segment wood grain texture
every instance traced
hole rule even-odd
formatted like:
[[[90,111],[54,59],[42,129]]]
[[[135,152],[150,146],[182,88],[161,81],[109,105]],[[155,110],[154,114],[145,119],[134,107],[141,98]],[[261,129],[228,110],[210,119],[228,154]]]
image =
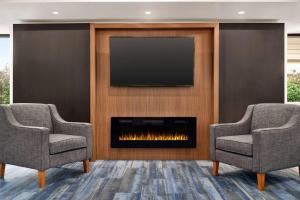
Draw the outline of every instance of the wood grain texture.
[[[284,103],[284,28],[284,24],[280,23],[220,23],[220,66],[220,119],[220,123],[235,122],[242,118],[248,105],[260,103]]]
[[[95,28],[93,24],[90,24],[90,123],[93,124],[95,124],[95,120],[96,102],[96,70],[95,48]],[[96,130],[94,125],[92,127],[92,134],[94,139],[96,139],[96,135],[95,134]],[[94,160],[93,152],[97,151],[96,150],[96,147],[97,146],[93,145],[92,156],[91,160]]]
[[[213,87],[214,87],[213,91],[213,95],[214,101],[213,99],[214,104],[213,108],[213,114],[214,118],[213,121],[214,123],[218,123],[219,121],[219,24],[216,24],[214,30],[214,41],[213,39],[214,46],[213,67]]]
[[[218,106],[218,98],[214,97],[218,88],[217,81],[213,81],[218,75],[218,55],[213,55],[219,51],[214,49],[218,46],[218,35],[214,31],[219,27],[215,24],[211,24],[207,25],[201,24],[193,28],[180,27],[177,23],[167,26],[160,24],[154,26],[142,24],[126,26],[120,25],[122,27],[115,30],[109,26],[105,25],[106,29],[96,24],[94,25],[95,31],[95,46],[96,52],[94,65],[90,66],[95,69],[96,74],[95,87],[96,91],[95,112],[91,111],[94,115],[95,122],[93,124],[95,132],[94,135],[94,146],[93,159],[187,159],[209,159],[209,124],[217,122],[218,117],[213,115],[218,114],[218,108],[213,106]],[[195,37],[195,56],[194,87],[155,88],[155,87],[140,88],[128,87],[111,87],[109,77],[109,37],[112,36],[158,37],[183,36]],[[191,149],[122,149],[110,148],[110,121],[111,117],[164,117],[197,117],[197,148]],[[165,30],[161,26],[170,28]]]
[[[96,23],[92,25],[96,28],[94,29],[129,29],[189,29],[208,28],[215,28],[219,25],[218,24],[217,22],[208,22],[210,23],[204,22],[201,22],[197,23]]]
[[[257,173],[257,180],[258,188],[261,192],[262,191],[264,190],[265,182],[265,174],[263,173]]]
[[[3,163],[0,163],[0,178],[4,178],[5,172],[5,166],[7,166]]]
[[[214,176],[218,176],[219,165],[219,161],[213,161],[213,174]]]
[[[47,184],[45,189],[39,189],[33,180],[36,175],[35,170],[11,165],[7,165],[7,178],[5,181],[0,179],[0,200],[52,200],[56,199],[71,200],[110,200],[114,199],[123,200],[207,200],[292,200],[300,199],[300,192],[299,190],[300,180],[297,167],[272,172],[268,173],[268,179],[266,179],[266,186],[264,192],[258,191],[256,182],[257,180],[256,174],[248,170],[243,170],[220,162],[220,173],[223,176],[214,176],[210,173],[212,166],[211,161],[144,161],[116,160],[106,161],[100,160],[91,163],[91,172],[83,175],[82,170],[82,162],[71,163],[63,166],[47,170]]]
[[[88,173],[90,170],[90,165],[89,160],[83,160],[83,169],[84,173]]]
[[[89,24],[15,24],[13,32],[13,64],[13,103],[46,103],[55,104],[59,112],[64,119],[68,121],[83,122],[89,122],[90,114],[89,110],[90,106],[90,78],[89,69],[90,63],[89,46],[90,48],[89,37],[90,31]]]
[[[46,184],[46,172],[44,171],[38,171],[38,183],[40,188],[44,188]]]

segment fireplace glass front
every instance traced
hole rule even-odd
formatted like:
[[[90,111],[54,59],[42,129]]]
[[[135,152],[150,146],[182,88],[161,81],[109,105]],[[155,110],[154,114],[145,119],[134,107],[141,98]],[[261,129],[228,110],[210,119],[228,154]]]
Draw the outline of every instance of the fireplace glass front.
[[[196,148],[196,117],[111,117],[111,147],[114,148]]]

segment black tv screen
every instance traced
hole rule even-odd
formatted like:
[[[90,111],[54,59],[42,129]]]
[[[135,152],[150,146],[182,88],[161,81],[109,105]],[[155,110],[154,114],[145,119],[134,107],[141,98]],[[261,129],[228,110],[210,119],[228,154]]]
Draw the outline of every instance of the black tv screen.
[[[110,37],[110,82],[111,86],[192,86],[194,82],[194,37]]]

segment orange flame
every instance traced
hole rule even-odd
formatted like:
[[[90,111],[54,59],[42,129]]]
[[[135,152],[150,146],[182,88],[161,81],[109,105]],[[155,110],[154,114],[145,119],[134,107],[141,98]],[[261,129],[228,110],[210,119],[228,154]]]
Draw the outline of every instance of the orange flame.
[[[143,140],[158,141],[175,140],[179,140],[184,141],[188,140],[188,138],[187,134],[179,133],[153,133],[149,132],[147,133],[143,133],[139,134],[135,133],[128,133],[122,134],[119,136],[119,140],[121,141],[136,140]]]

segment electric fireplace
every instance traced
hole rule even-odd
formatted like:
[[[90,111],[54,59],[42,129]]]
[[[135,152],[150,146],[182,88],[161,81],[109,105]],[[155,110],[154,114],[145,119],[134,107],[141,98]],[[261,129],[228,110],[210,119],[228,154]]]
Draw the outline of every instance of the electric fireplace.
[[[111,117],[111,147],[114,148],[196,148],[196,117]]]

